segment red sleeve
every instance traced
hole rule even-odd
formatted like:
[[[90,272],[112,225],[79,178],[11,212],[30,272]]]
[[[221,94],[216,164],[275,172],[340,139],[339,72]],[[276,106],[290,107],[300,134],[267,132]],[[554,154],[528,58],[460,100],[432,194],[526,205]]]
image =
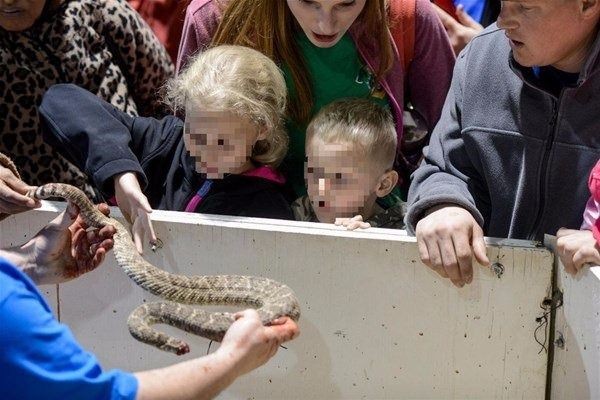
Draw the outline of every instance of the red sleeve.
[[[178,73],[196,53],[204,51],[209,46],[218,27],[221,15],[217,5],[211,0],[193,0],[187,8],[184,23],[181,41],[180,43],[176,66],[176,72]]]
[[[416,0],[415,31],[415,46],[414,57],[408,72],[408,86],[411,102],[415,108],[425,119],[429,131],[432,131],[439,119],[444,102],[449,89],[455,60],[455,56],[446,32],[442,24],[434,10],[429,0]]]

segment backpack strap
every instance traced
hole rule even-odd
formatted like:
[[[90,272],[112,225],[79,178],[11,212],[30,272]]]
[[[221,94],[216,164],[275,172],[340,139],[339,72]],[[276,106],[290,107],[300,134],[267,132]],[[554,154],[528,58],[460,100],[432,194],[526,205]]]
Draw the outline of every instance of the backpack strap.
[[[390,31],[401,58],[405,74],[409,67],[414,57],[415,35],[415,24],[416,0],[389,0]]]

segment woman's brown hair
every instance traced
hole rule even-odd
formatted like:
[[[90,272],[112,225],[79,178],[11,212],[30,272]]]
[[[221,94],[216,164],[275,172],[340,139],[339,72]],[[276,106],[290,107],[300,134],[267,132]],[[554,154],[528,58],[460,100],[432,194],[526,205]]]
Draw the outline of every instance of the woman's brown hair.
[[[294,87],[289,89],[288,113],[292,119],[302,124],[308,123],[313,106],[312,91],[309,75],[302,56],[294,38],[294,33],[299,27],[285,0],[222,0],[218,1],[223,9],[223,16],[212,42],[213,46],[224,44],[233,44],[251,47],[265,54],[281,66],[286,65],[290,72]],[[379,59],[378,70],[374,71],[378,80],[382,79],[390,69],[393,63],[393,51],[388,28],[387,6],[388,0],[366,0],[364,8],[355,22],[363,25],[364,29],[356,34],[374,41],[378,48]]]

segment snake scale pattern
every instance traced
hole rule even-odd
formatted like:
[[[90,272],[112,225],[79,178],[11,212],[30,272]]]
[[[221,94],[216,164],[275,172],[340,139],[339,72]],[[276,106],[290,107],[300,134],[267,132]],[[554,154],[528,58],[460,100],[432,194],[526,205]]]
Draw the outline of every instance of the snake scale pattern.
[[[172,274],[154,266],[142,258],[137,251],[127,228],[116,220],[100,213],[80,190],[67,184],[50,183],[39,187],[27,195],[39,199],[59,197],[72,201],[79,207],[81,216],[90,227],[99,228],[109,224],[116,228],[113,251],[118,264],[135,283],[149,292],[171,302],[154,302],[141,305],[132,312],[128,319],[128,328],[133,337],[140,341],[166,351],[181,355],[190,351],[187,343],[158,331],[150,325],[158,323],[165,323],[186,331],[212,340],[221,341],[226,331],[234,320],[233,314],[225,312],[209,312],[191,307],[190,304],[208,305],[248,306],[256,308],[263,324],[267,325],[275,319],[286,315],[297,321],[300,315],[299,303],[294,293],[288,286],[267,278],[251,276],[224,275],[210,276],[187,276]]]

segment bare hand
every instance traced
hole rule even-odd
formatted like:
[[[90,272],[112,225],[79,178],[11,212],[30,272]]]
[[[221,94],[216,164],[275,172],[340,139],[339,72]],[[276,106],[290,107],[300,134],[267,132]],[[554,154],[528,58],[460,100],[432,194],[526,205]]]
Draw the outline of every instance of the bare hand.
[[[368,222],[364,222],[362,215],[357,215],[351,218],[336,218],[334,224],[337,226],[343,226],[347,228],[347,230],[365,229],[372,227]]]
[[[473,280],[473,272],[472,257],[474,256],[478,263],[484,266],[490,266],[486,253],[486,247],[482,229],[468,211],[458,206],[445,204],[432,208],[425,217],[418,222],[416,228],[416,235],[421,261],[443,277],[449,278],[455,286],[461,287]]]
[[[142,191],[137,178],[135,174],[131,172],[127,172],[115,176],[114,180],[115,186],[115,195],[117,203],[121,211],[127,220],[132,224],[131,231],[137,251],[142,255],[144,239],[148,238],[149,243],[154,244],[158,243],[158,241],[149,215],[152,211],[147,198]]]
[[[299,335],[299,329],[296,323],[288,317],[282,317],[275,321],[269,326],[263,326],[257,312],[254,310],[250,309],[236,314],[236,320],[231,326],[224,337],[221,346],[218,351],[237,361],[237,374],[242,375],[251,371],[266,363],[269,359],[275,355],[279,347],[282,343],[293,339]]]
[[[456,9],[456,14],[458,21],[456,20],[437,5],[433,4],[433,6],[439,17],[447,32],[452,46],[456,55],[478,34],[484,29],[482,25],[473,20],[464,9],[463,5],[459,5]]]
[[[574,275],[587,264],[600,265],[600,249],[596,240],[590,230],[575,230],[562,228],[557,231],[557,249],[560,259],[564,266],[567,273]]]
[[[14,214],[26,211],[41,206],[41,202],[26,196],[26,192],[35,188],[26,184],[16,176],[13,173],[10,169],[0,166],[0,214]]]
[[[67,209],[45,227],[29,242],[22,247],[29,250],[29,267],[23,270],[38,284],[56,284],[66,282],[92,270],[101,264],[107,251],[111,249],[113,245],[112,237],[115,232],[114,226],[106,226],[98,230],[86,231],[87,226],[79,215],[79,210],[70,202]],[[107,216],[109,211],[107,204],[103,204],[97,207]]]

